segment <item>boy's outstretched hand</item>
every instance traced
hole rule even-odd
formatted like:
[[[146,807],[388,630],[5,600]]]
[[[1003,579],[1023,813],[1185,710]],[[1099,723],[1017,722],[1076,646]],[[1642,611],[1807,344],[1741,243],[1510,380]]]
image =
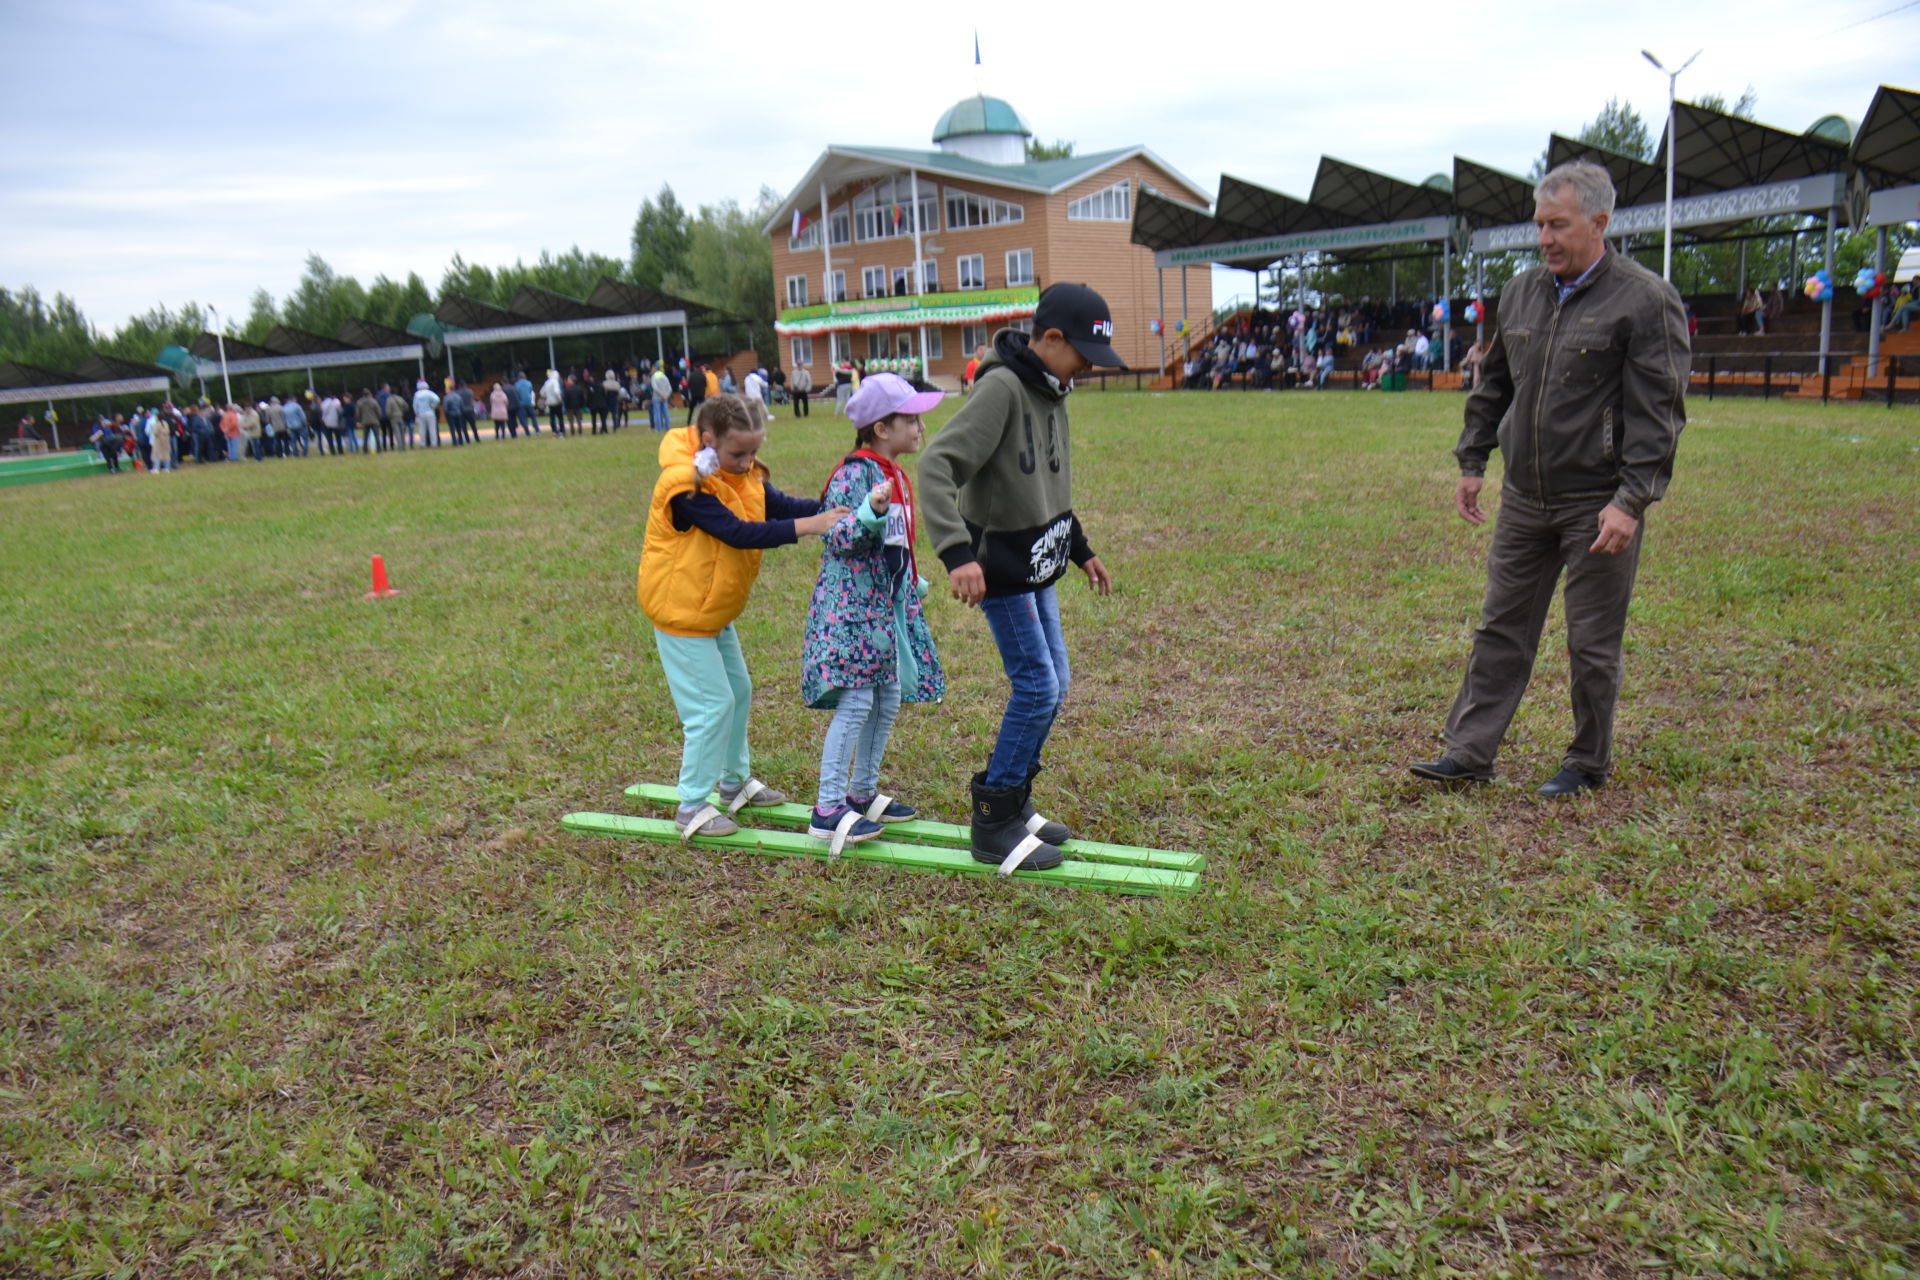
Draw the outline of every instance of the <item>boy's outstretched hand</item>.
[[[1092,557],[1081,566],[1088,579],[1090,588],[1103,596],[1110,596],[1112,592],[1112,580],[1098,557]]]
[[[800,537],[822,535],[840,519],[850,513],[850,508],[840,506],[823,510],[815,515],[796,518],[794,522],[796,535]]]

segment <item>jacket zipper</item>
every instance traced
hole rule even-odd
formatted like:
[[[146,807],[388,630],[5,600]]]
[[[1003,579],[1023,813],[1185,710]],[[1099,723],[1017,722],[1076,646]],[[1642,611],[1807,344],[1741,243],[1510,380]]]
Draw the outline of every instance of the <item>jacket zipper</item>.
[[[1550,369],[1552,346],[1565,299],[1559,298],[1557,286],[1552,281],[1549,273],[1549,287],[1555,290],[1556,298],[1553,315],[1540,363],[1541,375],[1541,386],[1536,396],[1533,426],[1534,461],[1538,499],[1544,505],[1548,498],[1541,461],[1540,415],[1542,406],[1548,394],[1547,375]]]

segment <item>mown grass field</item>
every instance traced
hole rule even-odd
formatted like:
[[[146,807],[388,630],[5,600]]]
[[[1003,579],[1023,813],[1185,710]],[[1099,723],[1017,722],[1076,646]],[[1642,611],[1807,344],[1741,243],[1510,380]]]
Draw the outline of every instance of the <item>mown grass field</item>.
[[[1532,1276],[1920,1274],[1920,870],[1920,423],[1910,411],[1698,402],[1668,501],[1654,510],[1632,621],[1613,787],[1559,807],[1534,798],[1570,732],[1558,613],[1495,785],[1455,794],[1416,786],[1404,764],[1434,753],[1477,610],[1486,537],[1450,514],[1458,395],[1167,395],[1084,392],[1074,398],[1078,506],[1119,590],[1098,600],[1075,577],[1062,594],[1076,680],[1037,798],[1089,837],[1205,851],[1205,891],[1188,901],[1144,900],[573,837],[562,812],[625,808],[624,785],[674,777],[679,733],[632,589],[655,441],[648,433],[78,481],[0,492],[6,540],[0,635],[0,1274],[62,1276]],[[1004,691],[983,621],[943,598],[931,610],[953,693],[901,716],[885,776],[932,817],[963,821],[965,776],[985,759]],[[798,706],[797,654],[818,543],[770,554],[741,631],[756,678],[756,772],[808,794],[826,718]],[[783,488],[816,491],[850,434],[830,417],[780,417],[766,456]],[[404,594],[363,601],[375,551]]]

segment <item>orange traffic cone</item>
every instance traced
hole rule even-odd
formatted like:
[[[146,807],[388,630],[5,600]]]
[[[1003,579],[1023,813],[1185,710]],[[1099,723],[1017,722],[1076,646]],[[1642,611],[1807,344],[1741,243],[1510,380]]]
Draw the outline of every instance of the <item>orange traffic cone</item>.
[[[389,584],[382,556],[376,554],[371,557],[372,589],[364,598],[370,599],[381,598],[398,593]]]

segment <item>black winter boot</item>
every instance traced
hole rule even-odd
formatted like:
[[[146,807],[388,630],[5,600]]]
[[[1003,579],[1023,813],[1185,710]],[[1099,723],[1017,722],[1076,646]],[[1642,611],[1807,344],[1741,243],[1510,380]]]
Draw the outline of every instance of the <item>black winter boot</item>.
[[[1038,816],[1030,800],[1034,780],[1043,767],[1036,763],[1030,767],[1025,784],[1021,791],[1021,820],[1025,829],[1039,836],[1043,841],[1056,846],[1073,838],[1070,829],[1058,821],[1043,819],[1037,826],[1033,820]]]
[[[971,854],[977,862],[1000,865],[1023,843],[1032,841],[1031,851],[1012,869],[1041,870],[1059,866],[1065,857],[1058,848],[1030,836],[1020,815],[1023,796],[1023,788],[988,789],[985,784],[985,772],[972,777]]]

